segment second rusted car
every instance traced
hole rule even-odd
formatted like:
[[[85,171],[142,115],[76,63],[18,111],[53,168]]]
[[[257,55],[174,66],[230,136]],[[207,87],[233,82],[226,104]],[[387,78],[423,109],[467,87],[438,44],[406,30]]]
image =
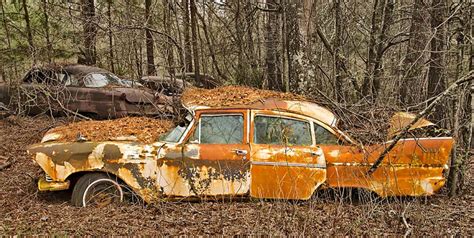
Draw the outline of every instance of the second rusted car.
[[[0,101],[7,105],[12,105],[17,111],[29,114],[36,114],[44,112],[79,114],[95,118],[113,118],[131,115],[164,116],[170,115],[173,110],[170,105],[171,100],[166,95],[152,91],[135,82],[121,78],[106,70],[96,67],[75,64],[71,65],[49,65],[32,68],[24,77],[20,85],[12,91],[13,85],[0,84]]]
[[[38,182],[39,190],[61,190],[73,188],[72,201],[75,206],[85,206],[123,200],[126,188],[130,188],[147,202],[165,199],[198,197],[203,198],[227,196],[249,196],[255,198],[293,199],[308,200],[318,188],[339,187],[362,188],[376,193],[382,197],[404,195],[413,196],[432,195],[444,185],[445,180],[443,176],[453,141],[451,137],[435,138],[409,138],[401,140],[387,156],[379,168],[368,176],[367,171],[389,142],[362,148],[342,132],[336,128],[336,118],[333,113],[315,104],[307,102],[269,99],[252,105],[212,108],[196,105],[188,107],[190,113],[185,120],[156,143],[144,144],[133,141],[104,141],[100,142],[80,141],[66,143],[54,142],[61,135],[47,134],[42,143],[31,146],[29,151],[47,175]]]

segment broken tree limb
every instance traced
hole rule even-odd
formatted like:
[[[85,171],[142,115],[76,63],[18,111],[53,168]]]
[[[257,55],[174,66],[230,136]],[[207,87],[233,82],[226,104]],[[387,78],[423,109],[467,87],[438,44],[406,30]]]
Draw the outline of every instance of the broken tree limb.
[[[0,165],[0,171],[7,168],[11,166],[15,161],[14,159],[8,159],[8,158],[4,156],[0,156],[0,159],[3,159],[5,162],[4,163]]]
[[[470,81],[474,79],[474,69],[464,76],[457,80],[453,83],[444,91],[436,97],[434,99],[424,110],[417,114],[417,115],[409,124],[404,127],[401,131],[392,141],[389,146],[385,148],[385,149],[380,155],[366,174],[371,175],[380,165],[385,157],[395,146],[399,140],[403,138],[412,126],[416,123],[423,117],[429,113],[441,100],[443,98],[460,85],[466,82]]]

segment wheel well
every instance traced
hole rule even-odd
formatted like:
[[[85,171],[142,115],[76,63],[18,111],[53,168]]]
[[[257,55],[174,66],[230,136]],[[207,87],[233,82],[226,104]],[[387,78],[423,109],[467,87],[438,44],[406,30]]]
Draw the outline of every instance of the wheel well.
[[[100,173],[105,174],[111,178],[119,182],[120,184],[127,185],[122,179],[115,175],[114,174],[101,171],[80,171],[82,172],[77,172],[72,174],[67,177],[67,180],[69,180],[71,185],[70,184],[70,189],[73,189],[79,179],[83,176],[87,174],[96,173]]]

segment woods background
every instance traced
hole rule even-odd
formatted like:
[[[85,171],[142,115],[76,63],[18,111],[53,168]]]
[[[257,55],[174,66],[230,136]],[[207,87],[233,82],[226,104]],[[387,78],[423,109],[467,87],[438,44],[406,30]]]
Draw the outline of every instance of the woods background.
[[[126,78],[135,80],[146,75],[174,75],[195,71],[196,81],[210,75],[220,84],[236,84],[297,93],[313,98],[323,98],[342,112],[365,115],[374,115],[383,110],[420,111],[453,81],[473,70],[472,21],[472,2],[467,0],[354,0],[350,1],[294,0],[221,0],[215,1],[181,0],[0,0],[1,16],[0,41],[0,71],[3,81],[14,84],[20,80],[25,72],[34,65],[49,63],[79,63],[99,66]],[[457,141],[449,176],[451,195],[455,195],[462,182],[470,160],[472,143],[472,82],[464,84],[433,110],[429,118],[448,130]]]

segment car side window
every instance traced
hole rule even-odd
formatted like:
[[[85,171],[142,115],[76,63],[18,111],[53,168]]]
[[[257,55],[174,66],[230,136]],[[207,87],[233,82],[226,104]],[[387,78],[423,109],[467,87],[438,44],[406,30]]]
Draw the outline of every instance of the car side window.
[[[340,144],[338,138],[332,133],[323,127],[315,123],[314,124],[315,134],[316,140],[316,144],[325,145],[336,145]]]
[[[309,122],[300,120],[284,118],[280,117],[260,116],[256,116],[254,119],[254,142],[257,144],[290,145],[312,145],[311,128]]]
[[[190,137],[190,141],[199,141],[200,144],[239,144],[243,143],[244,126],[243,119],[243,115],[201,115],[200,121],[191,138]]]
[[[84,83],[85,87],[96,88],[104,87],[108,85],[108,81],[106,76],[102,74],[91,73],[91,74],[86,75],[83,80],[84,80]]]

